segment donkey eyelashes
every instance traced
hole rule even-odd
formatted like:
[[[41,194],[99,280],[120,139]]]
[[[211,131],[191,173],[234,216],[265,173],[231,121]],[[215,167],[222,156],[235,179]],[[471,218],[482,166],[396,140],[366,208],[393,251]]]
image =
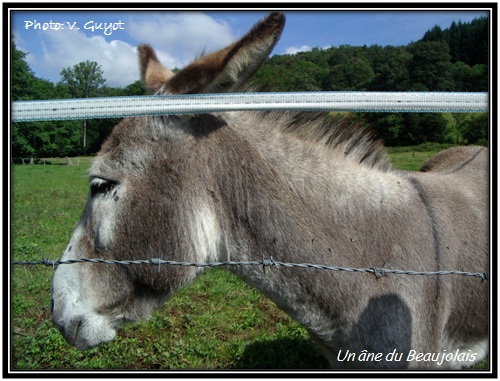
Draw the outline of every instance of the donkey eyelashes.
[[[104,179],[97,177],[93,177],[90,181],[90,189],[91,197],[93,197],[99,194],[106,194],[112,190],[114,189],[117,184],[117,182],[115,181]]]

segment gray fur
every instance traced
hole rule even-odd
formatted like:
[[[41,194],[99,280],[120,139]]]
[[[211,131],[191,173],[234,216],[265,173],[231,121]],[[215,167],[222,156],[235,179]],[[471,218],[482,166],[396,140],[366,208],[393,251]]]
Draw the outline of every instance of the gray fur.
[[[123,259],[158,258],[181,261],[204,261],[217,260],[249,261],[261,259],[263,254],[284,262],[313,263],[350,267],[381,267],[424,271],[451,270],[486,272],[489,266],[488,215],[488,150],[480,147],[456,148],[441,154],[424,165],[425,172],[405,172],[392,169],[382,147],[369,133],[345,124],[329,125],[329,115],[278,113],[236,112],[206,115],[162,116],[125,119],[115,128],[94,161],[90,172],[91,192],[81,220],[62,259],[85,257]],[[282,268],[264,273],[258,268],[233,266],[229,270],[264,293],[280,307],[306,327],[333,368],[458,368],[472,365],[475,361],[450,361],[440,365],[432,361],[408,361],[409,350],[426,353],[474,353],[477,362],[488,353],[488,283],[464,277],[375,276],[310,269]],[[58,267],[53,282],[53,320],[70,343],[82,349],[111,340],[121,323],[146,318],[174,292],[197,276],[200,270],[191,267],[145,266],[113,266],[79,264]],[[217,88],[236,89],[259,67],[278,39],[284,24],[284,16],[274,12],[234,45],[199,60],[174,76],[161,72],[154,52],[148,47],[139,48],[143,76],[152,91],[170,93],[177,89],[187,92]],[[339,351],[391,353],[395,350],[405,354],[402,362],[337,361]],[[163,86],[158,86],[158,78],[168,78]]]

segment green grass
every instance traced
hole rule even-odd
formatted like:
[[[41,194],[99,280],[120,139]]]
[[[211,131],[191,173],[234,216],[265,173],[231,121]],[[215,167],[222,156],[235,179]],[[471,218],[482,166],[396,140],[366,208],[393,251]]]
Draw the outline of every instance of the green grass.
[[[451,145],[428,143],[419,146],[405,147],[388,147],[387,149],[391,161],[394,166],[399,169],[416,171],[420,169],[426,160],[442,150],[450,147]]]
[[[85,351],[78,351],[68,345],[50,321],[50,298],[53,270],[44,266],[13,266],[11,277],[11,349],[13,370],[132,369],[325,369],[328,365],[308,337],[306,330],[277,308],[272,302],[228,272],[221,269],[213,269],[206,272],[194,282],[183,289],[147,322],[130,324],[121,329],[113,342]],[[79,165],[61,165],[65,160],[49,160],[46,165],[15,165],[12,172],[12,260],[39,260],[43,257],[54,259],[60,257],[79,219],[86,200],[89,158],[82,158]],[[396,167],[418,169],[433,152],[412,152],[394,152],[390,155]]]

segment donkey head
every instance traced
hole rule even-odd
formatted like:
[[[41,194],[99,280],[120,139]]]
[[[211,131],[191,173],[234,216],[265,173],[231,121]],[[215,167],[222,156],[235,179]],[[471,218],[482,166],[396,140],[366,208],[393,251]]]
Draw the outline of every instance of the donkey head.
[[[225,143],[225,137],[220,134],[228,124],[223,115],[201,115],[140,117],[126,119],[116,126],[91,166],[90,173],[90,191],[82,217],[61,259],[96,258],[123,260],[143,258],[161,258],[180,261],[207,261],[222,258],[225,252],[223,232],[212,190],[216,186],[205,164],[215,160]],[[194,278],[198,270],[192,267],[169,266],[160,270],[155,266],[118,265],[81,263],[59,266],[54,276],[52,299],[53,320],[69,343],[82,350],[113,339],[120,323],[147,318],[174,291]],[[143,45],[138,48],[142,80],[148,91],[158,94],[177,94],[239,91],[262,64],[278,40],[285,23],[284,15],[273,13],[251,29],[249,33],[228,47],[200,58],[176,74],[161,66],[151,46]]]

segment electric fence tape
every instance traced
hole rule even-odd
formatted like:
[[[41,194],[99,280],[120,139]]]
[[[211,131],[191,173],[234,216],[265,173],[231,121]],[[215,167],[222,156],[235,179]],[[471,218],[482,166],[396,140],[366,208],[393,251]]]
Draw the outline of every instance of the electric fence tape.
[[[12,122],[60,120],[114,118],[137,116],[179,114],[193,114],[234,111],[271,111],[275,110],[290,111],[363,112],[412,112],[467,113],[488,112],[488,93],[405,92],[296,92],[292,93],[249,93],[161,95],[55,100],[31,101],[17,101],[12,103]]]

